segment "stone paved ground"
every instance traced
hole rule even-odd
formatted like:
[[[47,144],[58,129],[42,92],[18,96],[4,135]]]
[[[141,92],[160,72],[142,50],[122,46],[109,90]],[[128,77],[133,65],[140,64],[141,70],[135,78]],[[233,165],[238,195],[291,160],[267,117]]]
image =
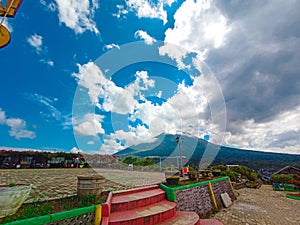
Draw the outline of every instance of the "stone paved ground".
[[[96,173],[93,169],[42,169],[6,170],[0,169],[0,184],[4,183],[8,184],[12,182],[21,183],[33,184],[33,189],[30,197],[27,202],[35,200],[38,198],[57,198],[69,195],[74,195],[77,191],[77,175],[83,175],[100,174],[106,178],[104,185],[104,189],[114,188],[115,190],[129,188],[161,182],[164,178],[164,173],[150,172],[144,172],[116,170],[96,169]],[[300,224],[300,201],[284,198],[285,192],[277,192],[273,191],[271,186],[264,185],[259,189],[242,189],[237,191],[239,194],[238,198],[233,205],[226,209],[223,209],[213,217],[222,221],[224,225],[296,225]]]
[[[284,195],[288,192],[281,192],[273,191],[271,186],[267,185],[263,185],[260,189],[241,189],[237,191],[239,194],[238,198],[233,205],[226,209],[223,209],[213,217],[219,220],[225,225],[300,225],[300,201],[285,198]]]
[[[112,188],[116,190],[125,189],[156,183],[160,183],[164,178],[164,173],[150,172],[144,172],[116,170],[97,169],[97,173],[94,169],[85,168],[81,169],[70,168],[68,169],[12,169],[8,170],[4,169],[0,169],[0,184],[20,183],[33,184],[33,187],[29,197],[25,202],[30,202],[42,199],[40,200],[59,198],[77,194],[77,176],[82,175],[86,175],[99,174],[105,177],[104,190]]]

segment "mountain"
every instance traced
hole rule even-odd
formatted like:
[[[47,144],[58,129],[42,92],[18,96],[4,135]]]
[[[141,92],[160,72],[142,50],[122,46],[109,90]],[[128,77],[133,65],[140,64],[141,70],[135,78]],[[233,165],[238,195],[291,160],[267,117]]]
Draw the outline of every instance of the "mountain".
[[[266,152],[247,150],[215,145],[206,141],[205,140],[190,136],[180,136],[180,142],[184,165],[190,165],[199,167],[199,165],[210,164],[214,165],[223,164],[235,164],[247,166],[255,170],[263,169],[271,171],[275,171],[287,165],[292,165],[300,168],[300,155],[296,155],[277,153]],[[141,157],[151,157],[159,161],[160,156],[164,163],[176,165],[176,161],[180,154],[177,142],[176,141],[176,135],[162,134],[157,137],[155,142],[151,143],[145,143],[130,147],[116,153],[115,156],[122,157],[132,156]]]

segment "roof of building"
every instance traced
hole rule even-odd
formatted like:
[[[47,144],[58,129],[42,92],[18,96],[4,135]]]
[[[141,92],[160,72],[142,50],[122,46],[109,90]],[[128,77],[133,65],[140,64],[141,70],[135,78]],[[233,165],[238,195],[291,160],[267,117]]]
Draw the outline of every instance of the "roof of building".
[[[284,171],[286,170],[290,171],[291,174],[291,170],[295,170],[300,173],[300,169],[296,167],[292,166],[289,166],[289,165],[281,169],[274,173],[275,174],[279,174]]]

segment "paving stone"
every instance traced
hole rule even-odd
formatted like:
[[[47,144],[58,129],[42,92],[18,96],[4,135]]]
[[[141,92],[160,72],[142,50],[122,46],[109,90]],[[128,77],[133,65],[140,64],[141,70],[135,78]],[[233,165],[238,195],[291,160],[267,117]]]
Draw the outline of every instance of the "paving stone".
[[[219,220],[225,225],[239,225],[243,224],[248,225],[256,225],[254,224],[263,225],[263,224],[270,225],[300,225],[300,201],[285,198],[286,192],[273,191],[272,186],[268,185],[262,185],[261,189],[250,189],[246,188],[238,190],[239,195],[237,200],[233,202],[233,203],[229,208],[223,209],[213,217]]]

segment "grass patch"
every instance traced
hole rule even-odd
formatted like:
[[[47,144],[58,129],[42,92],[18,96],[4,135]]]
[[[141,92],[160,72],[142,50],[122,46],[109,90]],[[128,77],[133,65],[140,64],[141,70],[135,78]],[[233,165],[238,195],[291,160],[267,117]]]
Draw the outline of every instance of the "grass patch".
[[[80,197],[76,196],[68,197],[55,200],[44,201],[40,201],[40,199],[36,199],[34,202],[30,203],[23,204],[15,215],[9,216],[0,219],[0,223],[6,223],[18,220],[26,219],[55,213],[73,209],[80,208],[93,205],[102,203],[106,201],[109,192],[102,192],[100,197],[96,198],[96,196],[92,195],[84,197]]]

